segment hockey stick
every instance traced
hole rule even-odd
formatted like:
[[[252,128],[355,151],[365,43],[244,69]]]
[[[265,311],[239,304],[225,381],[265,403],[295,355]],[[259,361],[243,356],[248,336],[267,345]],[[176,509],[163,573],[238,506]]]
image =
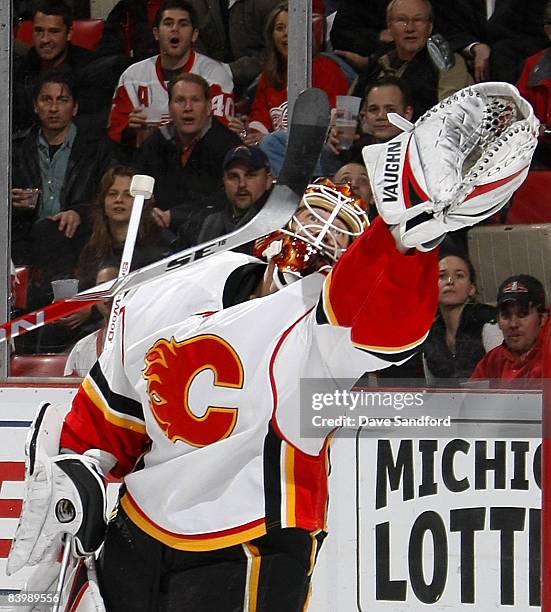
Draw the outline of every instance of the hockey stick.
[[[133,205],[124,246],[118,275],[118,279],[125,277],[129,274],[136,241],[138,233],[143,207],[145,199],[151,198],[155,182],[153,177],[145,175],[133,175],[130,187],[130,193],[134,198]],[[112,342],[114,335],[112,331],[115,327],[124,294],[121,292],[116,295],[110,312],[105,334],[104,347]]]
[[[120,292],[134,288],[165,274],[214,254],[235,248],[284,227],[294,213],[313,174],[329,126],[329,103],[326,93],[318,89],[312,88],[304,91],[298,96],[294,106],[284,163],[276,184],[262,209],[251,221],[241,228],[224,236],[182,251],[133,272],[122,278],[94,287],[68,299],[60,301],[6,323],[0,326],[0,341],[15,337],[49,323],[100,300],[110,299]]]
[[[154,178],[146,175],[133,175],[130,187],[130,193],[134,198],[118,274],[118,279],[128,275],[130,269],[145,199],[151,198],[154,186]],[[55,604],[53,612],[60,612],[62,599],[66,586],[66,580],[72,546],[73,536],[69,533],[65,533],[64,540],[63,555],[56,590],[59,596],[58,600]],[[107,329],[114,329],[120,308],[120,303],[123,297],[123,293],[119,293],[115,298],[109,317]],[[113,334],[107,333],[105,337],[105,345],[112,341]]]

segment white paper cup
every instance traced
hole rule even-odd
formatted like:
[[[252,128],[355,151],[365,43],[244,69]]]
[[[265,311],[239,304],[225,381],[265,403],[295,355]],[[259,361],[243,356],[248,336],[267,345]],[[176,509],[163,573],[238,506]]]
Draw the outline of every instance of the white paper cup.
[[[144,111],[146,115],[146,120],[147,124],[152,126],[159,125],[167,122],[169,118],[168,112],[168,108],[146,107],[145,106]]]
[[[52,281],[51,280],[51,284],[55,301],[65,298],[69,298],[78,293],[78,288],[79,280],[74,278],[69,279],[60,279]]]

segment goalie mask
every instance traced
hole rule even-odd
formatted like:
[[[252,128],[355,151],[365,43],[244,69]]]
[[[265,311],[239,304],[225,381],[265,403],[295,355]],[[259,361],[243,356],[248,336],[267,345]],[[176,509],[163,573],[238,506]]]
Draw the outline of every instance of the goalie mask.
[[[309,185],[303,197],[299,208],[286,228],[273,233],[258,241],[255,246],[255,255],[273,260],[276,265],[276,285],[281,286],[317,271],[327,270],[331,268],[353,240],[362,233],[369,223],[366,211],[367,206],[361,198],[355,198],[349,184],[335,185],[327,178],[320,182]]]

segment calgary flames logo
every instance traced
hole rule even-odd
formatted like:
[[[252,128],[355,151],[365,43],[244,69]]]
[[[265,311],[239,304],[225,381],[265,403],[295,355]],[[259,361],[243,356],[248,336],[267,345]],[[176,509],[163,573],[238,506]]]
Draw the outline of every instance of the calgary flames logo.
[[[220,337],[211,335],[202,335],[180,342],[172,338],[169,342],[165,339],[158,340],[146,354],[143,375],[146,380],[151,410],[157,422],[168,438],[173,442],[180,440],[198,447],[205,446],[226,438],[232,433],[237,421],[237,408],[208,406],[203,416],[198,416],[191,411],[189,403],[189,391],[195,377],[206,369],[214,372],[214,386],[237,388],[243,388],[244,372],[240,358],[232,347]]]

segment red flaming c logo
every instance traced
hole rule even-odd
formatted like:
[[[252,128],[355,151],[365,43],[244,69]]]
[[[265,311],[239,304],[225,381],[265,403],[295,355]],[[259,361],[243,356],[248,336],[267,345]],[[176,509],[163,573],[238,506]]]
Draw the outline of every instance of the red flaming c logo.
[[[205,446],[226,438],[231,434],[236,424],[238,409],[234,407],[217,407],[209,405],[204,415],[200,417],[192,412],[189,405],[189,391],[195,377],[204,370],[211,370],[214,375],[214,386],[242,388],[244,380],[244,371],[240,358],[232,347],[220,337],[212,335],[202,335],[181,342],[163,339],[158,340],[146,354],[143,375],[147,382],[147,388],[151,410],[158,424],[170,440],[174,442],[180,440],[197,447]]]

